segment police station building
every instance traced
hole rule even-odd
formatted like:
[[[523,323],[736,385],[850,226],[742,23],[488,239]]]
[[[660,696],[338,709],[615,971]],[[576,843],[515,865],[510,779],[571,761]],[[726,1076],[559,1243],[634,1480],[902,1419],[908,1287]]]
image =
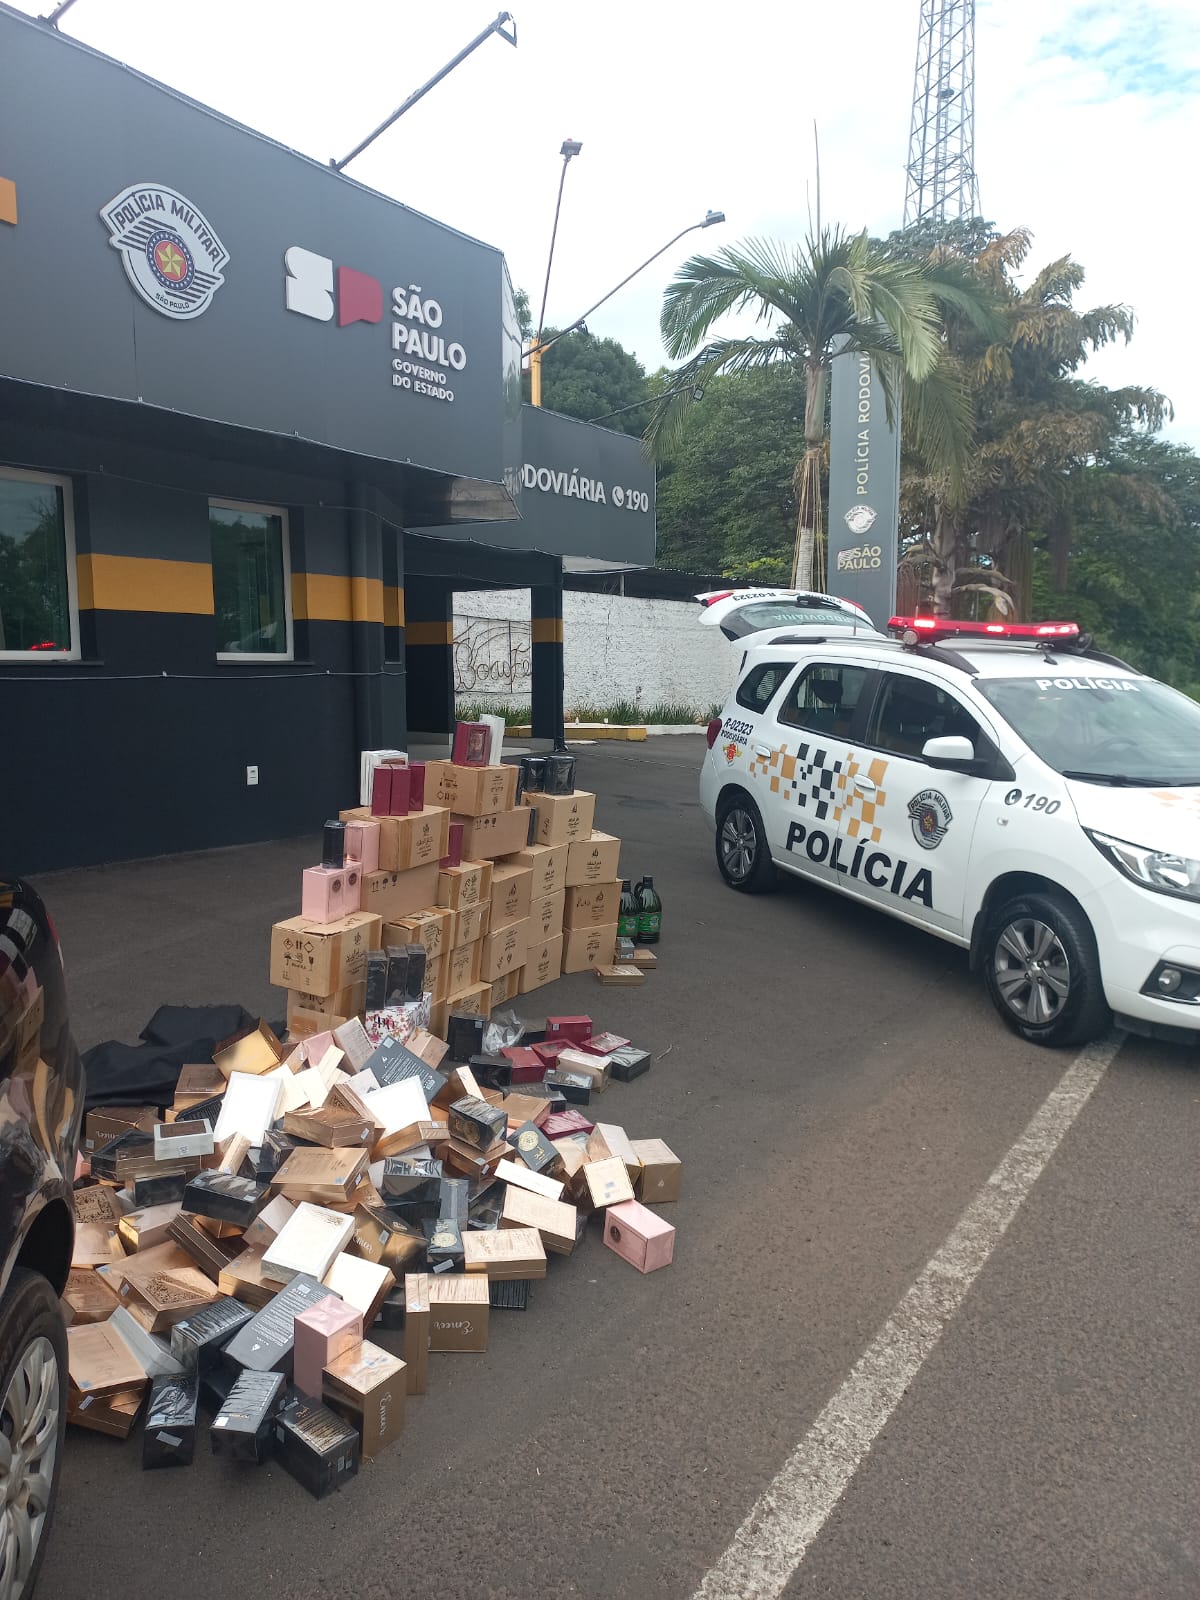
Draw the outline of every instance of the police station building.
[[[520,336],[503,256],[0,5],[0,811],[3,867],[20,873],[306,832],[356,793],[359,751],[445,737],[453,725],[452,598],[455,590],[503,586],[531,590],[534,737],[553,737],[561,711],[563,569],[646,567],[654,561],[653,475],[631,438],[521,405]]]

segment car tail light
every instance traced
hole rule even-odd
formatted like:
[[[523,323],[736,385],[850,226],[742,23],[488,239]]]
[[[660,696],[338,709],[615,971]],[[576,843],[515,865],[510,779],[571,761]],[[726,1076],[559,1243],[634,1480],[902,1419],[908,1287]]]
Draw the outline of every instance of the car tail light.
[[[711,750],[715,742],[721,731],[723,724],[721,718],[713,718],[708,722],[706,733],[706,738],[707,748]]]

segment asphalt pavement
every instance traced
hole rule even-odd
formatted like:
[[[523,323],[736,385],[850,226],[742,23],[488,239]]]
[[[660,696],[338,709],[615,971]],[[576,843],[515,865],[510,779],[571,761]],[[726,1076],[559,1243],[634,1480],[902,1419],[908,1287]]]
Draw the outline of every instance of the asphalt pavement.
[[[428,1394],[409,1398],[404,1437],[334,1498],[317,1504],[278,1467],[233,1469],[200,1449],[191,1470],[141,1473],[139,1447],[70,1429],[58,1515],[39,1593],[59,1600],[119,1592],[129,1600],[269,1594],[275,1600],[438,1595],[443,1600],[689,1598],[1073,1061],[1025,1044],[1003,1030],[962,952],[819,890],[791,881],[774,897],[739,897],[721,886],[695,793],[702,740],[686,736],[580,750],[580,784],[598,791],[597,825],[623,838],[622,873],[652,873],[665,901],[659,970],[639,990],[607,989],[578,974],[519,1003],[535,1026],[545,1011],[585,1011],[654,1053],[650,1075],[613,1086],[599,1106],[634,1137],[663,1137],[685,1162],[674,1265],[644,1278],[602,1246],[597,1227],[533,1289],[527,1313],[494,1312],[487,1354],[431,1356]],[[1119,1049],[781,1591],[791,1600],[928,1597],[1192,1600],[1200,1593],[1200,1335],[1195,1219],[1200,1212],[1200,1057],[1131,1039]],[[110,1037],[132,1040],[158,1004],[234,1001],[272,1018],[284,1007],[266,980],[269,924],[294,912],[312,838],[49,876],[40,881],[62,935],[76,1031],[85,1046]],[[764,1598],[750,1571],[723,1593]]]

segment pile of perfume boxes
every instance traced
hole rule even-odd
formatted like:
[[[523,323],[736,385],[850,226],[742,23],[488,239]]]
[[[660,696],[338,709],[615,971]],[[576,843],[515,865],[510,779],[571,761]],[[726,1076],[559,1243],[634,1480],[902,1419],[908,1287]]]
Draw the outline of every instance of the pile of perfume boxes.
[[[211,1063],[183,1067],[172,1106],[90,1112],[85,1132],[91,1167],[76,1189],[76,1250],[63,1301],[68,1322],[70,1422],[125,1439],[140,1421],[145,1468],[188,1465],[198,1449],[241,1462],[278,1461],[314,1495],[330,1493],[403,1432],[407,1397],[426,1393],[432,1355],[486,1352],[491,1313],[527,1308],[530,1284],[547,1276],[548,1257],[572,1255],[594,1217],[605,1246],[645,1273],[672,1261],[675,1228],[654,1208],[678,1198],[682,1164],[662,1140],[630,1138],[623,1124],[602,1120],[598,1103],[614,1082],[629,1082],[649,1070],[651,1057],[618,1034],[597,1032],[588,1016],[548,1016],[545,1029],[496,1055],[483,1053],[483,1017],[456,1011],[445,1043],[424,1028],[374,1044],[358,1018],[287,1046],[264,1023],[218,1047]]]
[[[594,970],[606,981],[640,983],[657,962],[654,953],[618,939],[620,839],[594,830],[595,794],[517,794],[519,769],[510,765],[465,766],[443,761],[376,767],[370,805],[344,811],[324,827],[322,863],[304,871],[301,915],[275,924],[271,940],[271,982],[287,990],[287,1028],[293,1038],[326,1033],[345,1020],[360,1016],[373,1040],[388,1035],[403,1041],[419,1026],[445,1038],[450,1012],[472,1012],[487,1018],[494,1008],[568,974]]]

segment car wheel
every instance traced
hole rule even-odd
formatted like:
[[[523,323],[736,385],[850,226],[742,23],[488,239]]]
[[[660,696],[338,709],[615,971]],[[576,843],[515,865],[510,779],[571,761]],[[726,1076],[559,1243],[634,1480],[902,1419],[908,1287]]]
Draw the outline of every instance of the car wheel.
[[[1080,910],[1061,896],[1033,894],[1010,900],[992,917],[985,949],[985,975],[991,998],[1005,1021],[1026,1040],[1048,1046],[1064,1046],[1084,1043],[1102,1034],[1111,1023],[1111,1014],[1104,999],[1096,941],[1089,923]]]
[[[777,873],[771,859],[760,814],[752,800],[742,795],[734,795],[724,801],[718,812],[716,834],[716,857],[719,870],[725,882],[733,889],[746,893],[766,893],[777,887]]]
[[[65,1432],[68,1364],[65,1330],[59,1303],[49,1282],[39,1274],[16,1267],[0,1309],[0,1600],[29,1600],[44,1553],[56,1493]]]

